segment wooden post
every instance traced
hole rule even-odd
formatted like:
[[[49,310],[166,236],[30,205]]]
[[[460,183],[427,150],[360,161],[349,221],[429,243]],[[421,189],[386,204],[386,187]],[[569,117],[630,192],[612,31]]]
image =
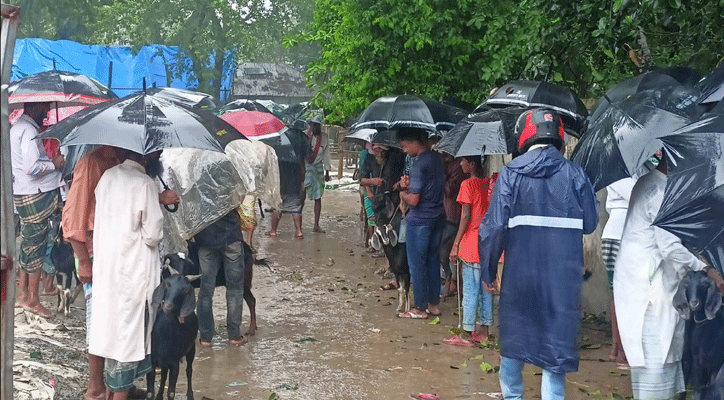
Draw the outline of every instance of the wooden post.
[[[12,193],[12,184],[9,127],[9,108],[7,87],[9,82],[14,51],[15,38],[20,16],[20,8],[15,6],[1,4],[2,25],[0,49],[2,64],[0,70],[2,88],[0,94],[0,167],[0,255],[3,285],[6,293],[1,306],[0,327],[0,399],[11,399],[13,395],[13,374],[14,324],[15,282],[15,271],[13,267],[16,254],[16,247]]]

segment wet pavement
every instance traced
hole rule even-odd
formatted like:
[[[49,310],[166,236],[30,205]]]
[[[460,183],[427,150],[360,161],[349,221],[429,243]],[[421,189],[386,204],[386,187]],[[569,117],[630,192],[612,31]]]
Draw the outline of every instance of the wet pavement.
[[[463,348],[444,345],[442,341],[458,323],[455,297],[441,303],[442,315],[437,323],[433,320],[396,319],[397,292],[377,290],[389,281],[374,272],[385,265],[384,258],[373,258],[363,247],[358,193],[349,191],[328,190],[324,193],[321,225],[327,233],[312,233],[312,207],[309,201],[303,213],[304,240],[294,239],[292,217],[284,215],[276,239],[264,236],[269,224],[269,213],[261,220],[254,239],[258,259],[267,259],[269,266],[254,266],[253,292],[257,300],[258,330],[243,347],[229,347],[226,334],[224,288],[217,288],[214,299],[214,311],[218,334],[211,348],[197,348],[193,380],[195,400],[256,399],[410,399],[410,394],[437,393],[443,399],[501,399],[496,368],[499,364],[499,354],[492,345],[488,348]],[[85,341],[83,301],[78,300],[71,317],[58,316],[52,322],[56,328],[45,326],[43,336],[53,340],[39,340],[35,331],[20,323],[24,338],[17,338],[15,363],[47,363],[24,372],[56,385],[55,398],[78,399],[87,378],[87,362],[82,350]],[[629,375],[607,360],[611,340],[605,336],[606,324],[595,318],[588,318],[581,336],[582,347],[580,372],[567,375],[567,399],[606,399],[631,397]],[[527,367],[524,376],[528,398],[540,398],[540,368]],[[177,389],[176,399],[185,399],[186,381],[182,366]],[[248,310],[245,305],[242,332],[248,327]],[[31,352],[41,352],[44,360],[33,360]],[[145,380],[138,380],[137,385],[145,388]]]
[[[200,349],[194,367],[194,387],[197,400],[202,396],[216,400],[241,398],[268,399],[277,395],[279,399],[409,399],[412,393],[438,393],[441,399],[481,399],[500,398],[498,376],[494,371],[499,364],[499,353],[493,348],[462,348],[444,345],[442,341],[458,323],[455,297],[441,303],[443,314],[437,325],[431,320],[406,320],[395,318],[397,299],[395,291],[379,291],[379,287],[388,281],[374,272],[385,265],[383,258],[374,258],[364,251],[357,192],[327,190],[324,195],[321,226],[327,231],[323,234],[311,233],[312,208],[309,202],[303,213],[304,240],[294,239],[291,216],[283,216],[277,239],[262,235],[268,228],[269,218],[262,220],[254,238],[259,257],[271,261],[271,267],[255,266],[253,293],[257,297],[258,330],[247,345],[237,348],[226,345],[223,325],[212,349]],[[614,363],[606,361],[609,348],[602,324],[590,323],[582,335],[582,344],[592,349],[582,350],[581,372],[567,375],[567,398],[611,398],[615,396],[630,397],[630,385],[627,371],[617,370]],[[530,398],[540,398],[540,368],[526,368],[525,382]],[[215,296],[216,323],[225,321],[223,288]],[[488,363],[494,372],[487,373],[480,368],[483,363]],[[245,307],[243,325],[248,326],[248,312]]]

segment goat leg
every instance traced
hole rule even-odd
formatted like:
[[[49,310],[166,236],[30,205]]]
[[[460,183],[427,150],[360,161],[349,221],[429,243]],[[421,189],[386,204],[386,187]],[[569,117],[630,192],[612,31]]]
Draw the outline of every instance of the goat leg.
[[[146,398],[150,400],[153,399],[154,395],[155,387],[154,389],[155,381],[155,368],[153,368],[151,372],[150,372],[146,375],[147,385],[147,393]]]
[[[247,332],[247,336],[254,336],[257,329],[256,312],[255,308],[256,300],[252,293],[250,288],[245,285],[244,292],[244,299],[248,306],[250,311],[250,322],[249,329]]]
[[[192,385],[192,366],[195,354],[195,344],[192,343],[191,347],[185,356],[186,360],[186,365],[187,387],[188,385],[187,394],[187,400],[194,400]]]
[[[168,369],[164,367],[161,368],[161,373],[159,390],[156,397],[156,400],[163,400],[163,395],[165,387],[166,379],[168,373]]]
[[[173,400],[175,396],[175,390],[179,373],[179,362],[174,363],[169,369],[169,384],[167,392],[167,400]]]

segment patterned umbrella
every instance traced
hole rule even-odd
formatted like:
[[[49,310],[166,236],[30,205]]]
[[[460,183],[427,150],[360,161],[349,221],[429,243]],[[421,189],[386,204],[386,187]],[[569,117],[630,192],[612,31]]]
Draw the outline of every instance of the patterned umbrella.
[[[71,106],[92,105],[119,98],[109,89],[95,79],[79,74],[54,70],[27,76],[11,84],[8,89],[10,109],[20,108],[24,102],[56,102],[60,106]]]

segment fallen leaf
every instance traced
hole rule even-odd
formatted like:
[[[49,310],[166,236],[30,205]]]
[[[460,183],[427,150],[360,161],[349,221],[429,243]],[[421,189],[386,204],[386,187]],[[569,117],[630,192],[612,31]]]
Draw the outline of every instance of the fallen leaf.
[[[434,319],[430,322],[428,322],[428,324],[435,325],[440,324],[440,319],[439,317],[435,317],[435,319]]]

